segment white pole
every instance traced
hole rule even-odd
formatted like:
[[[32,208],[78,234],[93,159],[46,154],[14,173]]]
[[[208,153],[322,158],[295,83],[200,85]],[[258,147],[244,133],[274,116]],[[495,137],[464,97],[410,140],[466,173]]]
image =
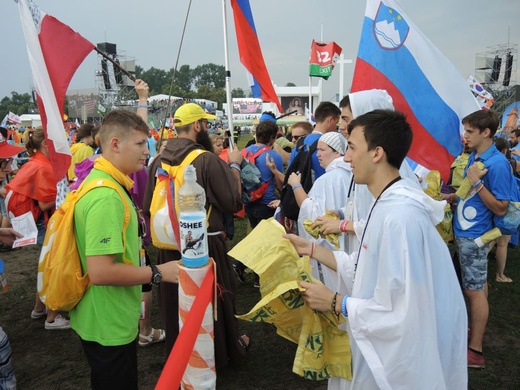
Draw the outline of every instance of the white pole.
[[[351,64],[352,62],[353,61],[349,59],[347,60],[344,59],[344,55],[343,52],[340,56],[340,59],[336,62],[340,64],[340,68],[339,89],[339,99],[341,102],[341,100],[344,96],[344,64]]]
[[[312,92],[312,79],[309,75],[309,110],[312,114],[313,113],[313,109]]]
[[[227,37],[227,25],[226,4],[226,0],[222,0],[223,23],[224,39],[224,48],[226,76],[226,95],[227,107],[228,127],[230,134],[229,140],[231,152],[234,148],[233,127],[233,107],[231,93],[231,83],[230,85],[231,74],[229,68],[228,42]]]

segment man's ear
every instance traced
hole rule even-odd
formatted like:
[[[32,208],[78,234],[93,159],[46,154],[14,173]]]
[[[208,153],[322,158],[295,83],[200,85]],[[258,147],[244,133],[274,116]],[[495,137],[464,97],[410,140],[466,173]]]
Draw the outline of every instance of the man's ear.
[[[386,153],[382,147],[381,146],[377,146],[373,151],[374,152],[373,161],[374,163],[378,163],[384,159],[386,160]]]
[[[486,128],[482,133],[484,137],[489,138],[493,138],[489,136],[491,135],[490,134],[491,132],[489,128]]]

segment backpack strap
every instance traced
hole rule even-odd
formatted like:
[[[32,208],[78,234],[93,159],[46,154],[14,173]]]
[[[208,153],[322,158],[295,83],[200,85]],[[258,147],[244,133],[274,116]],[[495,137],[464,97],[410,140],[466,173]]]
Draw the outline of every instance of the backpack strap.
[[[83,182],[77,190],[77,197],[74,202],[76,203],[86,194],[90,191],[96,188],[105,187],[111,188],[117,192],[121,198],[123,204],[124,210],[123,230],[125,234],[123,234],[123,252],[122,257],[125,264],[131,265],[132,261],[125,258],[126,249],[126,230],[129,225],[131,217],[130,210],[130,206],[126,198],[128,196],[122,186],[115,182],[109,179],[93,179],[87,183]]]

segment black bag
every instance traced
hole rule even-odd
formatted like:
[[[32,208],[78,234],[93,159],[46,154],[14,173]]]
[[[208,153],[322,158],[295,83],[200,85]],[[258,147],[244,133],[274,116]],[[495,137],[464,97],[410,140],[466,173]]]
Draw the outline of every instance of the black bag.
[[[304,144],[304,138],[300,138],[295,146],[298,152],[286,172],[283,186],[281,190],[281,200],[280,205],[283,216],[292,220],[297,220],[300,209],[295,198],[292,188],[287,182],[290,175],[294,172],[301,174],[301,184],[305,192],[308,193],[313,185],[314,179],[314,173],[312,170],[312,162],[311,158],[317,148],[318,138],[311,146]]]

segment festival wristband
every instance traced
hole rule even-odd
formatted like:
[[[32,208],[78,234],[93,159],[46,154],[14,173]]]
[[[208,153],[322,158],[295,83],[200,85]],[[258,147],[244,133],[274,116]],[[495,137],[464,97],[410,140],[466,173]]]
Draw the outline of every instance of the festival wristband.
[[[238,171],[239,172],[241,172],[241,169],[239,165],[237,164],[229,164],[229,167],[232,169],[234,169]]]
[[[343,298],[341,307],[342,309],[342,313],[344,317],[348,317],[348,314],[346,304],[348,297],[346,294]]]
[[[346,219],[340,223],[340,230],[341,232],[345,232],[347,231],[348,219]]]
[[[148,106],[147,104],[139,104],[138,103],[137,108],[146,108],[147,110]]]
[[[312,258],[315,250],[315,244],[313,241],[311,247],[311,253],[310,251],[309,257]]]
[[[482,189],[483,187],[484,189],[484,184],[482,183],[481,185],[476,191],[477,195]]]
[[[340,293],[336,292],[333,297],[331,303],[331,311],[338,316],[339,316],[339,313],[336,312],[336,308],[337,298],[339,294]]]
[[[300,184],[298,184],[292,187],[293,192],[294,191],[298,188],[302,187],[302,185]]]
[[[472,185],[474,189],[475,188],[478,186],[478,185],[482,183],[482,181],[480,178],[477,182]]]

